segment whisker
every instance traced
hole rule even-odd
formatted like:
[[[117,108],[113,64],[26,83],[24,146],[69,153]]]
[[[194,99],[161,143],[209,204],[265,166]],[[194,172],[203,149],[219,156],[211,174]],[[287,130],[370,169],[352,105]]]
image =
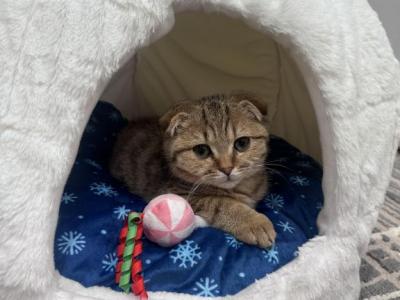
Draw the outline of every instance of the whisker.
[[[278,164],[274,164],[269,162],[265,162],[264,165],[268,168],[270,166],[272,166],[284,168],[290,171],[294,172],[294,170],[284,165]]]
[[[274,168],[271,168],[272,164],[260,163],[261,164],[256,164],[252,166],[245,168],[242,170],[246,170],[250,168],[262,168],[265,170],[269,173],[278,175],[284,179],[286,182],[287,180],[287,178],[281,174],[281,172]],[[287,166],[280,165],[280,166],[289,170],[290,171],[294,171],[289,168],[285,167]]]
[[[262,168],[263,170],[264,166],[263,164],[257,164],[255,165],[250,166],[246,167],[243,167],[238,169],[238,172],[246,172],[248,170],[253,170],[258,168]]]
[[[274,160],[269,160],[268,158],[267,162],[272,162],[270,163],[278,162],[282,162],[282,158]]]
[[[271,172],[270,173],[278,175],[287,182],[289,182],[287,178],[283,175],[278,170],[270,168],[267,167],[267,172]]]
[[[191,197],[195,192],[201,185],[201,184],[205,183],[208,178],[209,180],[209,177],[213,177],[208,174],[203,176],[198,180],[194,183],[193,184],[191,189],[188,194],[187,199],[188,203],[189,202]]]

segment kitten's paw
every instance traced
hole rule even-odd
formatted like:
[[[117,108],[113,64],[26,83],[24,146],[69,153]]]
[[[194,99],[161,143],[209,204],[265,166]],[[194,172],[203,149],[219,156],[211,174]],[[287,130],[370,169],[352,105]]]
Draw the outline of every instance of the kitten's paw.
[[[257,245],[262,248],[266,248],[271,246],[274,242],[276,237],[276,233],[274,229],[273,225],[269,219],[264,215],[259,213],[255,213],[248,218],[244,220],[240,226],[235,234],[238,239],[248,244]]]

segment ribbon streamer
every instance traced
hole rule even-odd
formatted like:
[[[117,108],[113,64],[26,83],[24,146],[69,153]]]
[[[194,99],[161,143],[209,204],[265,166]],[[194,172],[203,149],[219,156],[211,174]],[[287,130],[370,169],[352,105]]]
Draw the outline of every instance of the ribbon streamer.
[[[142,221],[143,215],[135,212],[129,213],[127,221],[121,230],[119,238],[120,242],[117,249],[118,263],[117,261],[115,279],[119,286],[124,292],[129,293],[130,289],[132,289],[133,293],[139,296],[141,300],[146,300],[148,297],[144,284],[144,280],[142,274],[142,264],[139,257],[142,253],[143,247],[142,243],[143,227]]]
[[[142,275],[142,263],[139,257],[141,255],[143,248],[142,244],[143,226],[141,220],[138,226],[137,233],[135,239],[135,244],[133,256],[133,263],[131,276],[132,282],[132,289],[135,294],[140,296],[140,300],[144,300],[149,299],[144,285],[144,279]],[[143,214],[140,215],[142,221],[142,217],[143,219]]]

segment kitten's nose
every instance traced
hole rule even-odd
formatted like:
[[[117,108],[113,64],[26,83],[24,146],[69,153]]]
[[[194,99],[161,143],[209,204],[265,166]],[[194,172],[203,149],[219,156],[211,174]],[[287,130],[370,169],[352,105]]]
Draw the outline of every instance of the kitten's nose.
[[[229,166],[231,167],[221,167],[220,170],[222,172],[228,176],[230,175],[232,170],[233,170],[233,167]]]

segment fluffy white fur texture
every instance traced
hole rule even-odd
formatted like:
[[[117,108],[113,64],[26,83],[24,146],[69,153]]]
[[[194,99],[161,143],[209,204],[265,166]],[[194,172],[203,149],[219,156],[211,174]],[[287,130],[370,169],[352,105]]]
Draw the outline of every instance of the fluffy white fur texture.
[[[326,202],[319,219],[320,235],[303,246],[297,259],[228,299],[357,299],[359,292],[358,273],[360,258],[365,249],[389,180],[390,171],[399,137],[400,72],[385,33],[376,15],[365,0],[161,0],[88,0],[82,1],[2,0],[0,13],[0,205],[0,299],[132,299],[132,295],[127,296],[104,288],[86,288],[61,276],[54,270],[53,243],[61,193],[72,166],[84,127],[99,96],[112,75],[141,47],[164,34],[174,25],[174,12],[193,9],[222,12],[243,19],[251,26],[271,35],[293,55],[306,79],[312,98],[320,128],[324,169],[323,186]],[[201,299],[194,296],[168,293],[150,293],[151,299]]]

